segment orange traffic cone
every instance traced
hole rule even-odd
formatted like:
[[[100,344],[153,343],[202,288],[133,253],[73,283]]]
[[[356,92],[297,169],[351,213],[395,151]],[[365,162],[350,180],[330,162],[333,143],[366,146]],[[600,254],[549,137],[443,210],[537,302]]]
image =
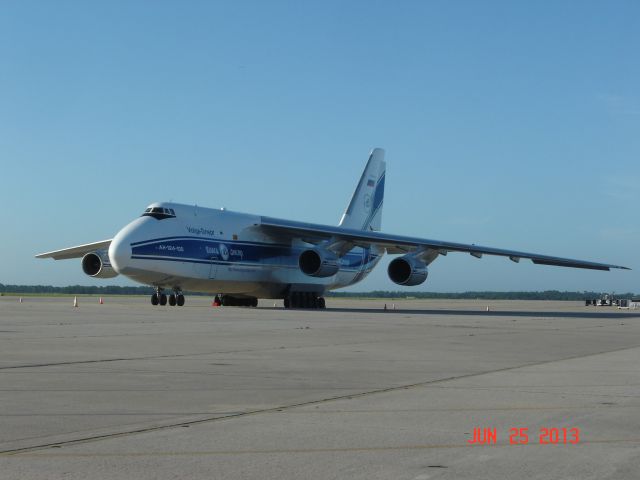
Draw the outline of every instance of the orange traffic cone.
[[[103,298],[101,296],[99,299],[99,304],[103,305],[101,304],[105,303],[103,302]]]

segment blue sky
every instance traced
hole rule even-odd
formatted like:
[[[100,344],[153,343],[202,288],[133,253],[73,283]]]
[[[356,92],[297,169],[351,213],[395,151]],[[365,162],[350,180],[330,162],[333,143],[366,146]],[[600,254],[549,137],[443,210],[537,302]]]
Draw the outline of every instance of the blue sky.
[[[595,272],[511,263],[504,259],[452,254],[433,263],[427,283],[415,289],[436,291],[565,289],[570,290],[640,291],[638,202],[640,198],[640,61],[640,3],[633,1],[593,2],[430,1],[216,2],[139,2],[31,1],[3,2],[0,18],[0,126],[1,202],[4,208],[0,265],[0,284],[112,284],[113,280],[97,281],[83,275],[78,261],[53,262],[33,259],[34,253],[109,238],[153,201],[170,200],[327,224],[339,221],[372,146],[387,150],[387,175],[383,231],[615,263],[633,267],[634,272]],[[382,266],[355,289],[394,289]]]

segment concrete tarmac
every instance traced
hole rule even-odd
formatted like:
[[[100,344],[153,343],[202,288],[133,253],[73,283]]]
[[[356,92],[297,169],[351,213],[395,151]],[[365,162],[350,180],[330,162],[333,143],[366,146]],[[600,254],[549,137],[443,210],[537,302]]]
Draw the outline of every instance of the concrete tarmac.
[[[146,298],[106,297],[104,306],[95,298],[80,298],[76,309],[69,298],[32,298],[0,297],[0,480],[17,479],[413,479],[637,479],[640,464],[640,311],[584,306],[578,302],[386,301],[356,301],[329,299],[327,311],[285,310],[263,300],[258,308],[211,307],[209,298],[188,297],[186,307],[152,307]],[[471,444],[476,430],[487,443]]]

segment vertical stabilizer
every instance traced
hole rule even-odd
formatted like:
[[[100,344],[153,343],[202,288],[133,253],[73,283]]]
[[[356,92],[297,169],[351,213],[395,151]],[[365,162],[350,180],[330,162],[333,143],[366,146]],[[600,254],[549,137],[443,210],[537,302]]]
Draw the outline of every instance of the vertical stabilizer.
[[[365,230],[378,231],[381,229],[381,222],[384,193],[385,174],[386,164],[384,160],[384,150],[380,148],[374,148],[371,153],[363,173],[349,204],[341,220],[339,225],[346,228]]]

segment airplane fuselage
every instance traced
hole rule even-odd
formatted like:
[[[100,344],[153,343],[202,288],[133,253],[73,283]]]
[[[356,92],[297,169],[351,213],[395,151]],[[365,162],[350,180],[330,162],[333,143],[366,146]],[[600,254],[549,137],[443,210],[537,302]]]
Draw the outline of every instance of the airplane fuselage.
[[[117,272],[137,282],[155,286],[213,293],[235,294],[260,298],[282,298],[290,290],[315,292],[321,296],[325,291],[351,285],[365,278],[380,260],[384,252],[374,246],[369,248],[355,247],[340,259],[340,268],[336,274],[325,278],[316,278],[302,273],[298,264],[300,253],[314,245],[290,237],[270,235],[258,228],[260,217],[248,214],[172,203],[155,203],[146,210],[162,209],[169,214],[146,213],[129,224],[115,236],[109,248],[109,258]]]

